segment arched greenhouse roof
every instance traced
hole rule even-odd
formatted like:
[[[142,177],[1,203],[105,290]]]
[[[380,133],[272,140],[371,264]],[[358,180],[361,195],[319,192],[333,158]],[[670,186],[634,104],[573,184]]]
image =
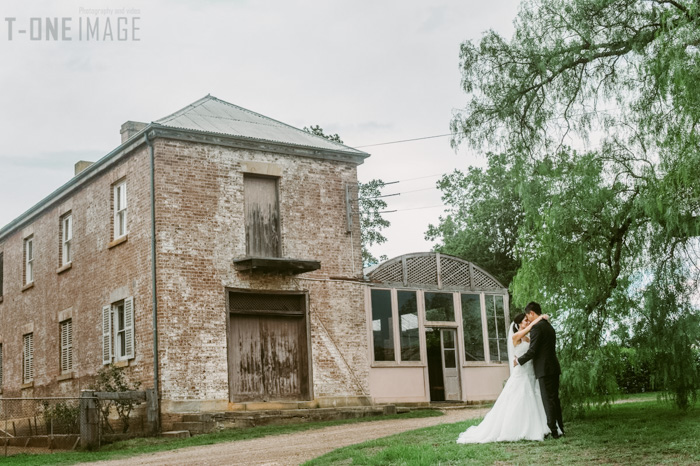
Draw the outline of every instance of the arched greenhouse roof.
[[[490,291],[506,292],[506,288],[493,276],[473,263],[467,261],[457,257],[433,252],[423,252],[407,254],[393,258],[376,266],[365,269],[366,278],[372,284],[382,284],[391,286],[451,290]]]

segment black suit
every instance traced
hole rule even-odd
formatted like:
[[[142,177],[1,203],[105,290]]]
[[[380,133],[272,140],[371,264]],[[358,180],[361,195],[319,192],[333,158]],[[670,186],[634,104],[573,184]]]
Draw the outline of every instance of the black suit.
[[[556,335],[555,331],[549,322],[543,319],[533,327],[530,333],[530,347],[526,353],[518,359],[518,364],[523,365],[532,359],[533,361],[535,375],[540,385],[542,399],[547,419],[547,423],[553,435],[557,437],[557,423],[562,433],[564,430],[559,395],[559,379],[561,372],[560,366],[556,354]]]

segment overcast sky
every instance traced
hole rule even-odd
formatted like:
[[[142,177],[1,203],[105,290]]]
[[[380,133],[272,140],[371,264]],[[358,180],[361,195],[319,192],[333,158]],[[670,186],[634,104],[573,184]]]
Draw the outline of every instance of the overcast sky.
[[[120,144],[119,126],[127,120],[155,121],[208,94],[300,128],[315,124],[340,135],[347,145],[355,147],[449,133],[450,116],[467,100],[460,88],[459,47],[462,40],[477,39],[489,28],[510,36],[518,3],[514,1],[479,2],[471,0],[391,1],[257,1],[191,0],[135,2],[110,0],[98,2],[70,1],[3,1],[0,29],[0,226],[7,224],[71,178],[75,161],[98,159]],[[391,226],[385,233],[389,242],[373,249],[374,254],[391,256],[429,250],[432,245],[423,239],[428,224],[435,223],[442,212],[440,194],[434,187],[439,175],[483,163],[483,157],[467,149],[451,150],[449,136],[414,142],[363,147],[371,156],[359,169],[360,182],[375,178],[401,182],[385,188],[385,194],[402,193],[387,199]],[[47,40],[46,18],[59,25],[58,40]],[[99,41],[85,29],[88,17],[93,25],[100,19]],[[126,22],[129,27],[118,38],[118,28]],[[107,21],[112,28],[112,38],[105,36]]]

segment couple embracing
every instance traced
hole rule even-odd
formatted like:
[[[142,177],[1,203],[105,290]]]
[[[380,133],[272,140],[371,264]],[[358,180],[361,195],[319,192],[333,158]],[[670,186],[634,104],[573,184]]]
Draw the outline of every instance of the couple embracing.
[[[526,440],[542,440],[548,436],[556,439],[564,434],[559,392],[560,365],[556,356],[556,334],[546,315],[542,315],[539,303],[531,302],[526,306],[525,312],[514,317],[508,336],[508,349],[509,359],[513,366],[510,377],[493,407],[479,425],[470,427],[458,437],[457,443],[481,443]]]

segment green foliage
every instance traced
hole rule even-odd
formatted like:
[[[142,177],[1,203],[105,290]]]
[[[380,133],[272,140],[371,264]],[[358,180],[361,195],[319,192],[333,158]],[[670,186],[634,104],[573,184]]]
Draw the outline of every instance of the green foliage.
[[[512,164],[511,160],[506,155],[489,153],[486,157],[489,163],[486,169],[470,167],[466,174],[458,170],[443,176],[436,185],[442,192],[442,201],[447,207],[445,216],[440,216],[438,225],[429,225],[426,235],[427,240],[441,242],[434,249],[438,252],[453,255],[475,263],[492,274],[507,288],[521,265],[516,255],[515,248],[518,231],[523,219],[523,210],[518,190],[519,180],[523,174],[520,168]]]
[[[319,125],[313,126],[309,127],[304,127],[303,130],[307,132],[324,138],[338,143],[342,144],[343,142],[337,133],[332,135],[330,134],[326,135],[323,130]]]
[[[90,387],[91,390],[102,392],[123,392],[136,391],[141,387],[141,382],[130,382],[124,372],[123,368],[116,367],[113,363],[103,367],[98,371],[96,380]],[[122,400],[101,400],[99,404],[103,426],[104,429],[115,432],[109,422],[109,415],[114,407],[122,426],[122,433],[127,433],[130,422],[130,412],[141,402],[133,400],[124,399]]]
[[[520,264],[510,286],[516,306],[539,300],[558,328],[563,369],[562,395],[574,409],[592,401],[608,402],[619,390],[616,374],[622,370],[624,349],[633,350],[638,362],[648,368],[652,387],[667,391],[681,409],[687,408],[697,396],[700,374],[697,362],[700,312],[697,303],[700,243],[700,11],[697,1],[575,0],[529,0],[522,3],[510,41],[489,30],[478,43],[464,42],[461,50],[462,82],[469,104],[453,119],[454,145],[463,142],[484,150],[497,149],[508,156],[489,156],[486,174],[512,168],[515,176],[505,177],[505,188],[491,190],[485,185],[498,177],[467,174],[475,192],[491,192],[486,198],[464,193],[457,230],[472,228],[494,208],[496,216],[513,201],[520,208],[514,245],[503,246],[492,239],[499,236],[486,230],[483,242]],[[447,244],[465,233],[448,231],[449,221],[434,230]],[[587,147],[586,151],[575,151],[569,146]]]
[[[68,402],[59,402],[52,405],[48,400],[42,401],[43,407],[43,415],[46,427],[54,434],[71,434],[80,433],[79,417],[80,413],[80,405],[71,406]]]

